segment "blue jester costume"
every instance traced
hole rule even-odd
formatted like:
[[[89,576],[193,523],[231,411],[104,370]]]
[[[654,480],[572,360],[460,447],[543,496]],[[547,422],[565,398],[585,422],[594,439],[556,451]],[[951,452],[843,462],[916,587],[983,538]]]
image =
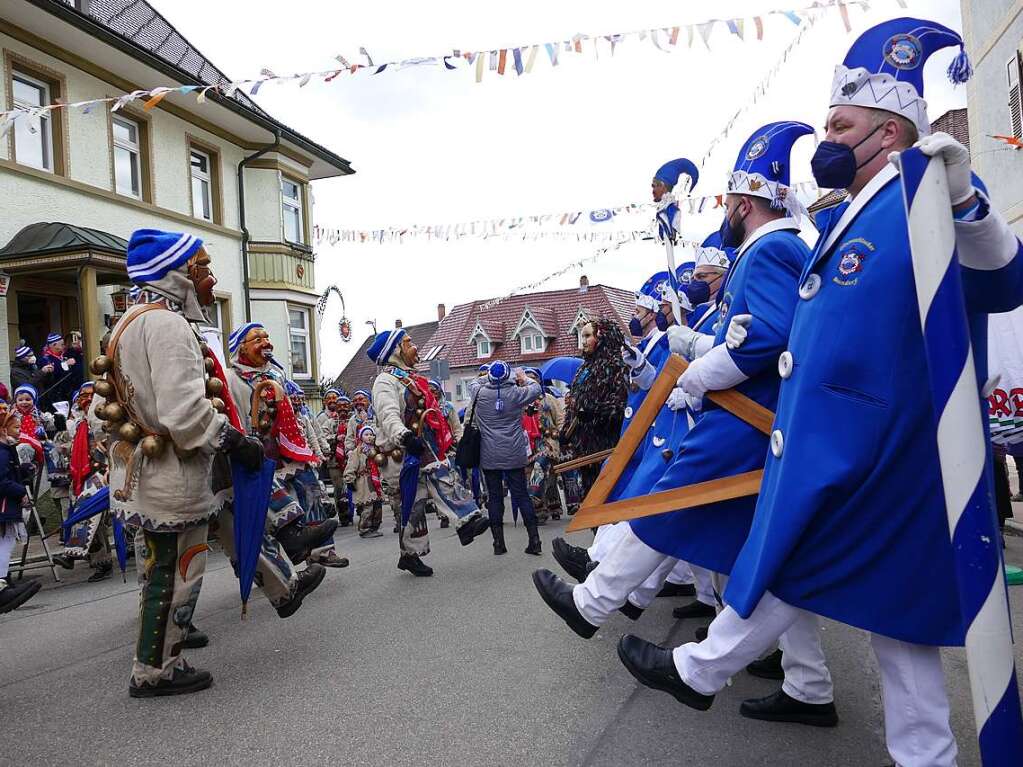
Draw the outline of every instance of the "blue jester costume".
[[[798,223],[789,217],[774,220],[748,235],[738,250],[725,283],[718,293],[719,320],[715,333],[715,347],[699,361],[726,353],[742,379],[736,390],[773,411],[779,384],[776,357],[785,347],[795,305],[798,277],[810,253],[798,235]],[[632,531],[647,545],[667,555],[727,574],[746,537],[755,507],[755,497],[745,497],[631,521]],[[762,468],[767,447],[766,435],[705,399],[703,413],[681,443],[678,456],[648,492],[655,493]],[[743,146],[729,184],[731,193],[758,196],[780,203],[779,190],[789,184],[789,151],[799,137],[814,133],[811,127],[795,121],[768,124],[754,133]],[[752,314],[755,319],[746,343],[737,350],[729,350],[722,344],[731,318],[737,314]]]

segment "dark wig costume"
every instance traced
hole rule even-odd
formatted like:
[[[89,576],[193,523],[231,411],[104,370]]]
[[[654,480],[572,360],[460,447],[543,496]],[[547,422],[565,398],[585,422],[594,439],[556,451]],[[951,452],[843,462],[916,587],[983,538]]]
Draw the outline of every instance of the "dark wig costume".
[[[569,389],[562,440],[574,458],[613,448],[620,436],[628,393],[629,382],[627,369],[622,360],[621,351],[625,341],[622,331],[613,320],[601,318],[592,320],[597,339],[596,347],[591,355],[585,355],[583,364],[576,373]],[[588,491],[599,472],[600,463],[582,469],[584,489]]]

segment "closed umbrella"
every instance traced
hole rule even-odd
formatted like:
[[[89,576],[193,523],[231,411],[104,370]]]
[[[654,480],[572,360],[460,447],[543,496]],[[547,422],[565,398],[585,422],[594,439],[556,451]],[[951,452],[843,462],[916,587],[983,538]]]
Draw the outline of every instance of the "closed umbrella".
[[[242,604],[242,616],[247,614],[247,602],[250,596],[263,539],[275,467],[274,461],[264,458],[261,469],[251,472],[235,460],[230,461],[234,496],[233,508],[234,512],[233,533],[237,573]]]

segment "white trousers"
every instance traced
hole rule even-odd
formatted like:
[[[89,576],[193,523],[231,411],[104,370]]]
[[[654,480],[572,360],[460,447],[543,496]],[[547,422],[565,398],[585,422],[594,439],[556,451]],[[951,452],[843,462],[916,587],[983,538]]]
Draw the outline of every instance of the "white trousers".
[[[609,525],[603,525],[598,528],[593,541],[587,552],[591,560],[597,562],[601,561],[607,554],[619,541],[626,530],[632,531],[627,522],[620,522]]]
[[[689,564],[683,561],[678,560],[676,565],[668,575],[666,581],[676,585],[691,584],[695,583],[695,577]]]
[[[795,692],[820,692],[819,668],[807,662],[806,645],[819,643],[815,617],[778,599],[768,591],[748,619],[743,619],[730,607],[726,607],[711,624],[706,641],[682,645],[673,651],[675,665],[685,683],[702,694],[715,694],[724,687],[728,678],[765,653],[777,640],[783,651],[783,665],[786,677],[783,689],[794,698],[801,699]],[[949,723],[949,708],[938,649],[899,641],[873,634],[871,638],[880,669],[885,714],[886,744],[890,755],[900,767],[955,767],[957,750]]]
[[[9,522],[4,525],[4,532],[0,537],[0,579],[6,579],[9,569],[11,554],[15,546],[16,538],[15,527],[15,523]]]
[[[573,588],[573,601],[581,614],[591,625],[602,626],[628,600],[638,607],[646,607],[653,601],[667,576],[679,562],[649,547],[627,528],[616,545],[611,548],[585,581]],[[816,616],[801,611],[801,621],[790,621],[779,633],[786,633],[785,641],[781,642],[784,653],[783,664],[786,673],[785,692],[796,699],[808,703],[825,703],[833,701],[833,686],[822,651]],[[758,658],[773,645],[776,634],[769,644],[751,656],[737,671]],[[708,604],[715,604],[712,590]]]

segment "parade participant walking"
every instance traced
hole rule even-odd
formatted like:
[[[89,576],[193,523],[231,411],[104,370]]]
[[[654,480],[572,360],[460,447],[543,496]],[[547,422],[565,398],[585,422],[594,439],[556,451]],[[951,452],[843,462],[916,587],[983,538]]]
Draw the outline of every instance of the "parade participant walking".
[[[479,388],[474,398],[474,420],[480,431],[480,467],[483,472],[488,491],[488,510],[494,553],[499,555],[507,552],[503,528],[504,506],[504,484],[506,483],[513,502],[521,511],[528,535],[527,554],[541,555],[541,544],[535,514],[527,490],[524,469],[529,451],[522,421],[524,409],[542,395],[542,389],[538,383],[527,378],[521,370],[517,370],[512,381],[512,372],[507,363],[499,360],[491,363],[486,383]]]
[[[47,379],[48,375],[52,373],[52,367],[38,367],[35,353],[29,346],[21,346],[15,349],[15,358],[11,363],[11,387],[12,391],[26,384],[31,386],[38,391]]]
[[[560,448],[558,436],[563,425],[564,411],[561,401],[549,391],[543,390],[541,397],[532,405],[537,419],[540,434],[538,447],[531,459],[532,464],[527,484],[539,525],[545,524],[548,516],[558,520],[561,516],[560,500],[558,496],[557,478],[552,469],[560,460]],[[536,368],[527,368],[523,371],[532,380],[542,386],[542,372]]]
[[[381,479],[380,466],[377,460],[380,455],[376,447],[376,432],[371,426],[367,425],[361,429],[357,446],[350,456],[345,469],[344,480],[346,484],[353,487],[353,499],[357,510],[359,535],[363,538],[374,538],[383,536],[379,531],[382,519],[383,489]]]
[[[561,440],[573,457],[577,458],[611,448],[616,444],[622,425],[628,392],[628,374],[621,357],[624,340],[621,330],[612,319],[600,318],[584,323],[580,330],[580,341],[584,360],[569,386],[564,427],[561,434]],[[581,469],[584,493],[589,491],[599,472],[599,464],[592,464]]]
[[[23,581],[16,584],[8,580],[9,566],[11,555],[17,541],[27,539],[23,518],[23,508],[27,498],[27,490],[16,448],[21,428],[19,412],[9,410],[0,419],[0,613],[7,613],[23,605],[39,591],[41,584],[38,580]]]
[[[701,399],[705,390],[735,388],[771,410],[775,405],[780,380],[776,361],[786,342],[797,300],[798,276],[810,253],[798,235],[797,221],[786,216],[781,201],[789,179],[789,153],[796,139],[814,133],[810,126],[796,122],[779,122],[759,128],[744,144],[729,181],[723,244],[738,247],[729,278],[718,297],[721,317],[713,347],[692,363],[679,381],[701,414],[681,444],[678,456],[649,490],[653,493],[759,469],[767,449],[767,436],[729,412]],[[616,545],[574,590],[546,571],[537,571],[533,580],[546,602],[580,635],[588,638],[639,588],[648,586],[636,604],[650,603],[679,559],[727,575],[749,531],[756,498],[745,497],[632,521]],[[782,641],[786,678],[782,693],[745,705],[741,712],[750,717],[831,726],[837,723],[831,680],[824,659],[815,617],[807,615],[790,627]],[[726,343],[737,316],[760,313],[758,332],[741,343]],[[698,396],[692,395],[693,379],[704,386]]]
[[[262,451],[260,443],[242,434],[208,401],[203,349],[190,322],[206,322],[202,306],[212,304],[214,279],[202,241],[190,235],[138,230],[131,236],[127,258],[129,277],[144,290],[139,303],[128,309],[115,326],[107,355],[96,360],[96,372],[106,372],[111,393],[100,415],[113,427],[110,454],[111,506],[125,521],[141,528],[145,544],[145,558],[139,562],[141,586],[139,632],[129,687],[132,698],[192,693],[210,686],[211,673],[193,668],[180,654],[200,590],[206,561],[208,519],[215,512],[210,479],[213,452],[224,451],[251,468],[259,467]]]
[[[834,212],[800,278],[799,297],[787,349],[778,362],[783,379],[761,492],[749,537],[737,558],[725,596],[728,607],[713,621],[706,641],[669,650],[627,635],[619,645],[620,658],[641,683],[666,691],[688,705],[706,709],[727,678],[809,610],[869,631],[880,670],[888,751],[898,765],[940,767],[957,763],[938,645],[962,645],[964,632],[940,471],[931,398],[918,384],[928,376],[899,172],[887,158],[916,144],[924,154],[942,158],[946,166],[965,303],[975,348],[983,348],[987,312],[1008,312],[1023,304],[1023,246],[972,179],[968,151],[946,134],[930,134],[923,93],[924,61],[938,49],[964,45],[958,34],[935,22],[901,17],[868,30],[856,41],[835,74],[825,137],[813,159],[814,176],[821,186],[845,188],[853,195]],[[835,344],[826,334],[855,316],[872,316],[849,343]],[[977,381],[987,380],[984,355],[975,357]],[[962,53],[950,72],[960,76],[968,68]],[[754,308],[750,343],[761,324]],[[824,423],[834,438],[819,439]],[[931,575],[924,583],[915,576],[923,570]]]
[[[401,509],[399,536],[400,555],[397,567],[419,577],[432,575],[433,571],[421,561],[421,556],[429,553],[429,539],[426,521],[426,503],[428,498],[455,528],[462,545],[467,545],[488,528],[489,522],[452,474],[444,459],[453,442],[450,430],[425,379],[413,371],[419,361],[418,348],[401,328],[378,334],[366,353],[381,369],[373,384],[372,405],[376,415],[379,449],[390,451],[392,460],[396,451],[402,451],[404,471],[418,474],[412,499],[412,487],[401,488],[401,470],[382,473],[383,491],[389,503]],[[402,505],[403,494],[409,495],[408,501]]]
[[[337,389],[331,388],[326,391],[323,399],[324,409],[315,417],[315,422],[326,441],[325,467],[333,489],[333,499],[340,526],[348,526],[352,521],[351,500],[343,479],[345,464],[344,438],[352,402]]]
[[[269,529],[276,540],[280,542],[292,564],[298,564],[308,559],[312,551],[326,543],[332,536],[337,526],[336,520],[329,519],[316,526],[305,525],[305,512],[298,501],[293,485],[295,475],[316,459],[302,435],[289,400],[286,406],[282,400],[272,422],[262,425],[252,423],[251,414],[257,382],[268,381],[284,389],[285,377],[273,359],[273,346],[264,325],[251,321],[238,329],[229,337],[229,351],[233,359],[226,373],[231,395],[238,407],[242,421],[248,431],[258,428],[263,435],[267,454],[276,464],[267,519]],[[281,567],[280,578],[282,584],[292,579],[290,568]],[[268,594],[273,602],[278,597]]]

